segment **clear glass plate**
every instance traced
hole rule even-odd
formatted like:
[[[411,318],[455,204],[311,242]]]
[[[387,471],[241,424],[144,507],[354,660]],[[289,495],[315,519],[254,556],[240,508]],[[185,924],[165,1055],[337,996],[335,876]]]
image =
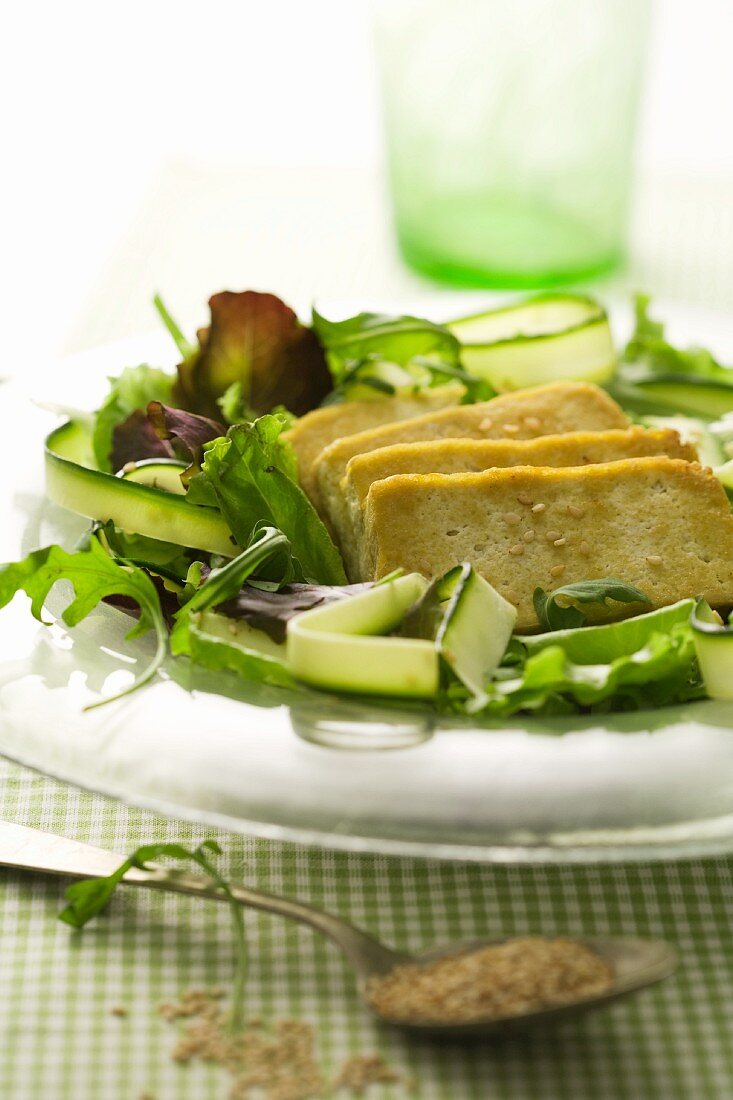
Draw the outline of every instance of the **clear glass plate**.
[[[59,626],[43,627],[31,618],[22,595],[0,613],[0,753],[59,778],[163,812],[266,837],[358,850],[486,861],[581,861],[679,857],[733,851],[733,704],[709,703],[589,719],[520,720],[486,728],[439,719],[427,708],[371,703],[306,691],[295,694],[207,674],[185,681],[172,663],[158,682],[123,701],[86,713],[81,706],[123,683],[133,660],[149,651],[149,641],[124,642],[129,620],[111,608],[100,608],[71,633]],[[56,368],[0,387],[7,464],[0,488],[0,560],[11,560],[53,540],[71,546],[86,524],[43,499],[42,440],[58,418],[32,405],[28,397],[92,408],[104,390],[104,376],[143,358],[164,365],[174,362],[164,338],[153,337],[95,351]],[[722,354],[733,353],[731,319],[671,310],[673,335],[708,342]],[[54,592],[49,607],[55,613],[64,603],[63,593]]]

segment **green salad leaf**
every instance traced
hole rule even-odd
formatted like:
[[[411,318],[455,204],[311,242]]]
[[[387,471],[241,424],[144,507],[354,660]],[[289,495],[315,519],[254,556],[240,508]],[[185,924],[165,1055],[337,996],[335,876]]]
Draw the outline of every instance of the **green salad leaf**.
[[[587,620],[587,615],[575,605],[607,605],[609,600],[621,603],[639,602],[646,605],[651,602],[647,596],[637,588],[614,578],[604,578],[568,584],[548,593],[538,586],[533,593],[533,604],[541,627],[546,630],[557,630],[582,626]]]
[[[284,652],[245,623],[243,627],[221,614],[211,614],[215,609],[237,598],[246,580],[256,574],[260,578],[265,572],[277,576],[277,584],[287,584],[300,575],[300,566],[293,558],[288,540],[280,530],[259,524],[256,528],[250,545],[238,556],[220,567],[211,570],[175,615],[175,623],[170,638],[171,652],[177,656],[185,655],[197,663],[211,669],[229,669],[248,679],[292,687],[294,680],[285,662]]]
[[[111,557],[136,566],[150,573],[156,574],[178,585],[184,584],[190,570],[195,562],[196,552],[178,545],[136,534],[125,532],[116,527],[111,520],[105,523],[95,525],[83,543],[83,548],[87,549],[92,539],[98,540]]]
[[[177,615],[179,619],[187,614],[215,607],[235,597],[246,580],[255,574],[261,577],[263,567],[269,562],[276,562],[277,584],[287,584],[301,575],[299,563],[293,558],[289,541],[283,532],[260,522],[255,527],[249,545],[236,557],[216,568],[212,569]]]
[[[637,292],[634,298],[635,320],[635,329],[623,353],[623,363],[641,370],[645,373],[682,375],[687,374],[733,386],[733,370],[719,362],[708,349],[694,346],[686,349],[677,348],[666,339],[664,324],[651,318],[649,314],[650,295]],[[635,372],[622,369],[622,373],[633,379]]]
[[[153,299],[153,305],[164,325],[174,342],[182,358],[187,359],[193,356],[196,351],[195,345],[188,341],[177,323],[168,310],[160,294],[156,293]]]
[[[382,360],[403,365],[417,356],[438,355],[450,362],[457,362],[460,348],[458,340],[446,327],[424,319],[407,315],[401,316],[364,312],[341,321],[329,321],[314,308],[312,312],[313,327],[326,351],[334,379],[338,382],[346,364],[376,356]]]
[[[113,560],[96,539],[91,539],[87,548],[71,554],[56,544],[34,551],[21,561],[0,566],[0,607],[4,606],[22,589],[31,599],[31,610],[35,618],[42,622],[43,605],[53,585],[60,580],[70,581],[74,590],[74,598],[62,613],[62,619],[69,627],[78,624],[104,599],[113,596],[124,596],[134,601],[140,608],[140,617],[126,636],[131,639],[153,629],[157,640],[156,651],[146,667],[127,688],[86,708],[90,709],[127,695],[153,679],[165,658],[167,647],[167,631],[155,585],[143,570],[128,562]]]
[[[293,554],[301,564],[305,580],[325,584],[345,584],[346,579],[340,555],[310,501],[297,482],[297,461],[291,444],[282,438],[284,420],[276,415],[267,415],[249,423],[232,426],[225,437],[206,446],[201,472],[190,481],[189,496],[194,503],[217,504],[238,544],[246,547],[259,522],[277,528],[289,538]]]
[[[489,716],[504,717],[522,712],[559,713],[639,709],[685,702],[704,697],[690,622],[695,600],[684,600],[676,604],[616,623],[564,630],[514,640],[525,648],[524,659],[517,660],[516,645],[512,647],[512,663],[501,668],[488,689],[488,701],[482,712]]]
[[[231,413],[234,394],[247,419],[270,411],[281,404],[298,416],[317,406],[331,389],[331,379],[321,345],[311,329],[301,324],[293,310],[273,294],[248,291],[239,293],[224,291],[209,299],[211,324],[198,332],[198,347],[185,356],[179,365],[173,403],[187,410],[215,420],[221,417],[220,402],[228,392],[227,408]],[[231,387],[237,383],[240,389],[232,391]]]
[[[424,319],[407,315],[397,316],[365,312],[341,321],[329,321],[314,308],[312,312],[313,328],[325,350],[334,385],[329,401],[362,395],[358,387],[365,386],[388,395],[400,389],[427,387],[459,380],[470,393],[482,384],[462,369],[459,358],[460,345],[457,339],[446,327]]]
[[[205,840],[193,850],[174,842],[153,843],[139,847],[109,876],[82,880],[69,886],[65,892],[66,906],[57,918],[77,929],[81,929],[108,906],[118,886],[122,884],[125,876],[132,868],[150,872],[149,863],[164,858],[185,862],[192,862],[200,867],[211,880],[212,889],[225,895],[229,902],[235,941],[236,960],[232,998],[231,1026],[236,1030],[242,1028],[244,1013],[244,992],[248,962],[245,929],[242,908],[235,898],[229,883],[222,875],[210,857],[222,855],[222,849],[215,840]]]
[[[119,376],[110,379],[110,391],[95,416],[92,443],[95,460],[100,470],[112,472],[120,468],[124,461],[117,466],[113,465],[112,456],[114,429],[134,413],[140,412],[138,427],[143,426],[146,419],[144,411],[150,401],[154,400],[169,404],[173,402],[172,393],[176,377],[162,370],[144,364],[124,369]],[[161,454],[166,452],[162,449],[156,453]]]
[[[289,688],[298,686],[286,662],[285,647],[270,641],[267,636],[243,623],[238,623],[223,614],[212,611],[205,611],[196,615],[189,616],[177,623],[171,636],[171,650],[174,656],[187,656],[195,665],[214,671],[230,671],[247,681]]]

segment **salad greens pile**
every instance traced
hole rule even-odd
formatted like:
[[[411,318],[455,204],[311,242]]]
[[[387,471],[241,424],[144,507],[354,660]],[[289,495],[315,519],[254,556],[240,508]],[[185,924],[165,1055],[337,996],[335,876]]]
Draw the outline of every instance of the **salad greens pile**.
[[[189,343],[159,297],[154,303],[182,358],[173,374],[145,364],[121,371],[89,425],[79,425],[98,472],[125,477],[149,469],[168,476],[166,487],[200,515],[215,517],[232,539],[231,556],[225,557],[97,521],[74,553],[52,545],[0,568],[0,608],[21,590],[31,597],[31,611],[41,622],[46,599],[57,580],[70,583],[75,594],[61,617],[72,627],[104,600],[137,616],[129,637],[153,632],[155,651],[122,696],[151,681],[167,661],[186,662],[292,691],[304,691],[286,645],[289,622],[361,596],[378,586],[348,583],[341,556],[329,532],[299,484],[296,457],[286,433],[296,417],[325,404],[460,383],[465,402],[489,399],[495,392],[484,378],[462,366],[462,345],[449,328],[418,317],[366,313],[334,322],[315,311],[307,326],[277,296],[250,291],[212,296],[210,323]],[[421,694],[447,713],[481,715],[491,720],[515,714],[587,713],[686,702],[706,695],[698,661],[702,634],[731,631],[688,600],[651,612],[646,594],[616,578],[595,579],[533,594],[542,634],[514,637],[500,597],[466,565],[437,579],[415,604],[373,630],[365,610],[353,635],[401,639],[402,654],[412,654],[430,684],[428,649],[440,668],[435,687]],[[671,425],[695,438],[725,480],[727,445],[733,446],[733,373],[702,348],[678,349],[666,339],[663,325],[650,317],[648,297],[638,295],[635,328],[607,388],[638,420]],[[494,608],[503,616],[498,653],[478,659],[456,627],[465,591],[479,608]],[[626,604],[642,613],[600,626],[586,626],[590,605],[602,605],[621,614]],[[391,659],[377,644],[370,649],[377,668]],[[492,646],[485,621],[480,634]]]

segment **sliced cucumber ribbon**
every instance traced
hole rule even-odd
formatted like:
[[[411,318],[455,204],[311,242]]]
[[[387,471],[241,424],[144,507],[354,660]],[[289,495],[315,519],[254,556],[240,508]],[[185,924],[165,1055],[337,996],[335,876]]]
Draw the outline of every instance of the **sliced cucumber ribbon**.
[[[84,426],[70,420],[50,433],[46,441],[45,462],[47,495],[57,504],[81,515],[104,522],[110,520],[123,530],[156,539],[232,557],[237,549],[228,527],[217,510],[190,504],[183,496],[95,469],[93,463],[90,434]]]
[[[180,496],[185,496],[186,489],[181,480],[181,474],[188,468],[187,464],[173,459],[149,459],[128,464],[117,476],[126,480]]]
[[[454,320],[445,326],[461,341],[461,362],[469,372],[484,378],[499,392],[535,386],[555,381],[584,381],[604,384],[613,375],[616,359],[608,318],[601,304],[582,295],[564,294],[544,294],[519,303]]]
[[[485,701],[488,681],[502,659],[516,620],[516,610],[467,564],[455,568],[431,585],[417,573],[386,580],[358,596],[301,614],[289,623],[287,642],[288,663],[296,677],[315,686],[333,690],[432,699],[438,692],[444,665],[472,693],[474,710]],[[404,634],[398,637],[383,636],[401,626]],[[408,624],[416,636],[405,636]]]
[[[340,602],[305,612],[292,620],[288,627],[287,646],[288,663],[296,677],[314,686],[331,690],[431,699],[437,694],[439,683],[439,660],[433,641],[381,636],[398,627],[408,610],[426,590],[427,582],[421,575],[413,573],[379,585],[361,594]]]
[[[705,688],[709,696],[714,699],[727,700],[733,699],[733,626],[725,625],[717,613],[711,609],[705,600],[700,600],[692,611],[691,622],[694,644]]]

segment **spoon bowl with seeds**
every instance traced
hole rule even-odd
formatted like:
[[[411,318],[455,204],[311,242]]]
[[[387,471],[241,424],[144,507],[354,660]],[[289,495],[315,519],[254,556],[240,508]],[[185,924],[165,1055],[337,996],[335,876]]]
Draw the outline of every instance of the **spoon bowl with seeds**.
[[[146,870],[133,868],[125,874],[122,883],[230,902],[231,896],[242,905],[295,920],[324,934],[342,951],[356,973],[359,991],[366,1005],[381,1021],[404,1028],[449,1036],[479,1034],[533,1026],[595,1009],[648,987],[672,974],[678,962],[675,950],[663,941],[609,937],[576,938],[527,935],[448,944],[414,956],[393,950],[342,918],[293,899],[264,893],[242,885],[229,885],[229,897],[208,877],[148,863]],[[0,822],[0,865],[76,878],[109,876],[124,862],[117,853],[13,823]]]

